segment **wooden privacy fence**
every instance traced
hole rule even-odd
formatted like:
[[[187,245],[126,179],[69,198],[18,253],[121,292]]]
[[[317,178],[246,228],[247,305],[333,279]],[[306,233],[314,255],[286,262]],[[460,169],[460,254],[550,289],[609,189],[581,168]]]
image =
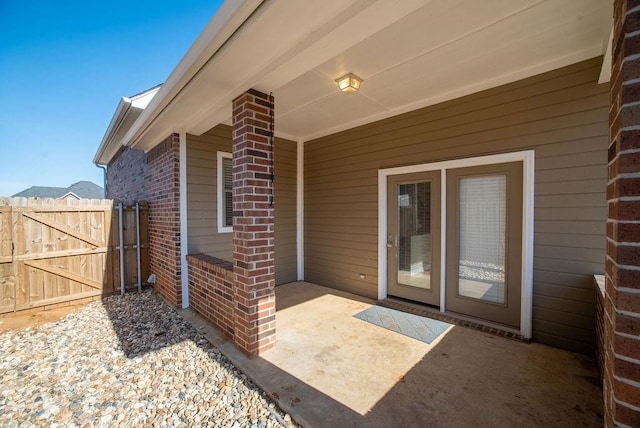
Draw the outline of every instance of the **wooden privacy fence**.
[[[4,313],[99,297],[121,292],[121,287],[139,287],[148,276],[148,211],[146,203],[120,209],[113,200],[79,200],[8,198],[0,198],[0,313]],[[121,238],[124,243],[122,255],[120,249]],[[125,268],[121,276],[121,264]]]

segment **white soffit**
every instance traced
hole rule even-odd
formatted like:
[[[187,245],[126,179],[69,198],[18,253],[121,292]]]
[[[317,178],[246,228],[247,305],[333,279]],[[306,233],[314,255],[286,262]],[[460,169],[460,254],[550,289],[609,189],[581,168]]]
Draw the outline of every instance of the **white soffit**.
[[[606,23],[606,2],[599,0],[486,0],[481,2],[464,0],[405,0],[401,2],[353,0],[277,1],[265,0],[221,46],[208,61],[198,59],[203,65],[171,100],[163,99],[163,108],[152,113],[153,101],[144,113],[146,122],[129,134],[138,148],[149,149],[171,133],[180,130],[200,134],[231,117],[231,100],[249,88],[274,93],[276,100],[276,131],[281,135],[304,141],[411,110],[445,101],[518,80],[601,55],[603,27]],[[353,94],[342,94],[333,80],[350,71],[364,79],[361,89]]]
[[[417,11],[338,55],[276,91],[277,129],[281,132],[308,140],[418,108],[442,102],[545,72],[602,54],[603,3],[598,0],[562,0],[540,1],[521,0],[470,2],[463,0],[434,0]],[[353,72],[365,80],[356,94],[340,94],[334,85],[319,93],[318,88],[305,89],[306,84],[322,75],[327,82],[347,72]],[[328,117],[328,112],[334,112],[334,118]]]
[[[180,82],[186,81],[183,88],[171,99],[168,92],[152,102],[135,128],[130,131],[127,136],[135,148],[148,150],[172,132],[183,130],[199,135],[231,116],[231,101],[236,97],[251,87],[268,92],[285,84],[292,79],[327,60],[418,8],[430,0],[404,0],[398,3],[385,0],[304,0],[267,0],[262,3],[212,55],[210,60],[188,59],[189,52],[181,62],[198,61],[205,64],[189,78],[175,75],[178,69],[173,72],[163,89],[172,81]],[[185,72],[191,73],[194,69],[184,66]]]

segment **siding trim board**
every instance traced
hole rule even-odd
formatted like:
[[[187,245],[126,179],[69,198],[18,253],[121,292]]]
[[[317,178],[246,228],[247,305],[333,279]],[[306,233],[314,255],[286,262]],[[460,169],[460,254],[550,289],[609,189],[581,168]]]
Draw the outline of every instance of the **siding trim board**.
[[[441,248],[442,254],[446,254],[446,225],[447,221],[446,202],[446,170],[476,166],[498,164],[512,162],[523,162],[523,230],[522,253],[521,294],[520,323],[520,334],[526,338],[531,338],[532,332],[533,272],[533,242],[535,154],[533,150],[516,152],[459,159],[447,161],[383,169],[378,170],[378,299],[382,300],[387,297],[387,190],[387,177],[395,175],[432,171],[441,171]],[[445,280],[446,264],[446,257],[441,257],[440,276],[441,287],[440,312],[446,312],[446,284]]]
[[[296,243],[297,265],[297,281],[304,281],[304,141],[297,141],[297,148],[296,181]]]

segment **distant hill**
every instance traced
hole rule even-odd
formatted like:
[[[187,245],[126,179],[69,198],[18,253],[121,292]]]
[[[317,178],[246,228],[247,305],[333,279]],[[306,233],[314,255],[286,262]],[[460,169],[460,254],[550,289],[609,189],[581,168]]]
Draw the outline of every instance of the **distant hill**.
[[[65,188],[59,187],[33,186],[13,195],[13,197],[40,198],[52,198],[56,199],[61,198],[72,197],[78,199],[102,199],[104,196],[104,189],[92,182],[88,181],[80,181]]]

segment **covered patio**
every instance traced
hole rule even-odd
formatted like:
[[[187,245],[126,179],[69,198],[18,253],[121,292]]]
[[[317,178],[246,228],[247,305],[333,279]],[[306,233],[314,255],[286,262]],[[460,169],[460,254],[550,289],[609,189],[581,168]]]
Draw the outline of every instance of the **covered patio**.
[[[588,357],[539,344],[530,344],[459,326],[452,326],[430,344],[388,330],[353,317],[376,303],[372,300],[306,282],[294,282],[276,288],[277,312],[277,341],[274,347],[259,357],[249,358],[217,330],[189,309],[182,311],[182,315],[254,382],[278,402],[282,409],[304,426],[435,426],[600,426],[602,419],[602,394],[594,360]]]
[[[140,115],[120,133],[108,131],[94,161],[107,165],[109,197],[150,201],[150,265],[159,292],[174,306],[196,311],[254,360],[214,336],[224,349],[288,410],[299,409],[302,423],[323,424],[334,416],[340,425],[381,424],[416,422],[545,425],[567,425],[583,418],[587,425],[600,420],[597,380],[590,360],[545,345],[593,356],[598,346],[603,365],[605,424],[639,424],[638,324],[638,49],[640,4],[630,1],[530,0],[480,3],[417,0],[404,2],[327,0],[312,2],[244,0],[226,2]],[[375,301],[398,297],[499,327],[504,332],[540,343],[530,345],[454,326],[428,346],[353,318]],[[605,273],[604,291],[595,291],[593,276]],[[340,83],[346,75],[358,82],[349,90]],[[143,171],[143,186],[129,185]],[[113,124],[126,121],[116,113]]]

